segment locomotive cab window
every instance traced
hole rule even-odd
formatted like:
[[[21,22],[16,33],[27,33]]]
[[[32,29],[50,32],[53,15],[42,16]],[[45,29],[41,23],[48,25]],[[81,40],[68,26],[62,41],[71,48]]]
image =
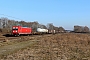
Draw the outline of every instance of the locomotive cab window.
[[[15,29],[12,30],[19,30],[15,28]]]

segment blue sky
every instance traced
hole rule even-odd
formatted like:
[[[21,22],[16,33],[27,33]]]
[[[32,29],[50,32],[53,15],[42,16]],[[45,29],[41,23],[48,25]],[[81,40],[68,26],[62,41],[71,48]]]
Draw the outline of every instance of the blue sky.
[[[37,21],[41,24],[45,24],[46,25],[48,23],[52,23],[56,26],[61,26],[65,28],[66,29],[73,29],[73,27],[74,25],[87,26],[90,28],[90,0],[0,0],[0,13],[0,17],[6,17],[10,19],[14,19],[19,21],[23,20],[27,22]],[[20,19],[18,19],[12,18],[7,16],[1,15],[2,14],[3,14],[18,18]]]

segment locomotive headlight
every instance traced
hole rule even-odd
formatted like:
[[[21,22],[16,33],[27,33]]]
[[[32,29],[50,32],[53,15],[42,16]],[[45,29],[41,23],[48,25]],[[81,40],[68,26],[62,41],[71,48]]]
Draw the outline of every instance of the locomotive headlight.
[[[17,32],[17,31],[16,30],[16,32]]]
[[[14,32],[14,31],[13,30],[13,32]]]

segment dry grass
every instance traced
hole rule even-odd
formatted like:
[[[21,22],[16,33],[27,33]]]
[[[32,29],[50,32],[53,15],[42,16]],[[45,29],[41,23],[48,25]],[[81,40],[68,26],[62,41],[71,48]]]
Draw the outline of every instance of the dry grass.
[[[89,34],[80,34],[70,33],[67,33],[63,34],[49,35],[45,35],[41,37],[37,37],[34,39],[41,40],[37,42],[37,43],[30,47],[25,48],[27,49],[16,51],[18,52],[9,55],[2,58],[2,60],[90,60],[90,38]]]

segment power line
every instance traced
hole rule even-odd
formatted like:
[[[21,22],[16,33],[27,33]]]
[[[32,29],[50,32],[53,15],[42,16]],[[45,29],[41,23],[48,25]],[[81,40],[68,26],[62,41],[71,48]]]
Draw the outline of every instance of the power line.
[[[0,14],[1,15],[9,17],[16,19],[23,20],[23,19],[18,18],[11,16],[3,14]]]

